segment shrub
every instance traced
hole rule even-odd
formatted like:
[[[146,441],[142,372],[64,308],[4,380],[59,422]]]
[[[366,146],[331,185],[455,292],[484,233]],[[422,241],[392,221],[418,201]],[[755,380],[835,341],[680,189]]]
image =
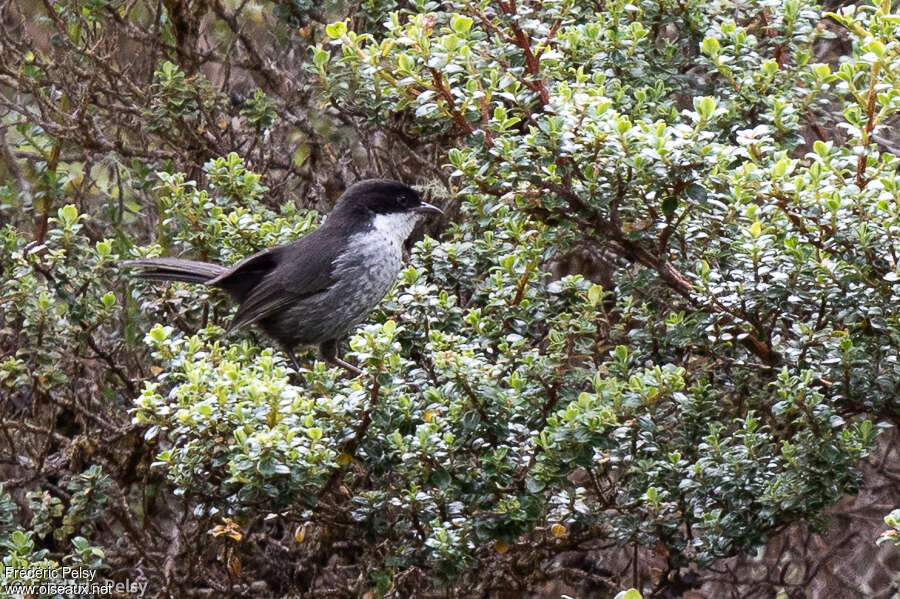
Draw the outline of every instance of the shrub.
[[[602,549],[611,566],[577,569],[581,592],[610,597],[620,588],[684,590],[687,572],[757,548],[790,523],[805,521],[823,530],[825,509],[861,483],[856,466],[872,446],[878,420],[894,418],[900,384],[897,266],[900,190],[889,126],[897,120],[898,25],[889,3],[875,3],[826,17],[810,2],[606,2],[483,3],[418,1],[406,4],[370,3],[364,16],[317,29],[328,39],[310,48],[304,78],[345,127],[376,128],[457,192],[459,223],[416,244],[395,288],[351,338],[347,355],[365,371],[353,380],[309,357],[299,374],[253,330],[225,336],[230,304],[217,292],[174,284],[163,293],[125,282],[115,265],[123,257],[169,254],[226,262],[309,232],[318,216],[285,203],[274,210],[266,179],[235,154],[209,160],[221,97],[204,79],[170,61],[153,66],[151,95],[141,111],[152,134],[168,141],[190,134],[199,168],[132,165],[127,178],[147,197],[150,220],[127,219],[125,208],[57,206],[67,186],[52,127],[21,128],[19,142],[48,156],[36,178],[37,235],[24,226],[26,207],[7,186],[0,209],[16,216],[1,232],[0,385],[11,396],[0,429],[22,435],[21,465],[45,487],[25,499],[0,494],[0,542],[15,563],[62,562],[67,554],[100,568],[144,561],[155,589],[176,594],[203,585],[223,594],[353,596],[512,595],[573,575],[565,556]],[[283,103],[260,91],[240,109],[256,149],[283,113]],[[840,63],[817,59],[821,41],[838,29],[854,43]],[[585,252],[605,275],[559,275],[554,266]],[[311,5],[279,3],[278,18],[297,26],[317,17]],[[132,231],[150,232],[152,243],[136,245]]]

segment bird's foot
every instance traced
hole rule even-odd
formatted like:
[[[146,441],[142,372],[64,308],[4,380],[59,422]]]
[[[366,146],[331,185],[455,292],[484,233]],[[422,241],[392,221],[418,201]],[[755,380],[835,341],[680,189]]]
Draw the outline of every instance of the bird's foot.
[[[327,361],[332,364],[342,367],[354,376],[358,376],[362,374],[363,371],[357,367],[347,362],[336,356],[331,358],[327,358]]]
[[[343,360],[338,356],[337,349],[337,340],[328,340],[319,345],[322,357],[329,363],[342,367],[354,376],[358,376],[362,374],[362,370],[355,366]]]
[[[325,355],[324,356],[327,363],[342,367],[354,376],[358,376],[362,374],[362,370],[351,364],[343,360],[336,355]],[[283,347],[284,351],[287,356],[298,373],[302,372],[301,366],[294,352],[291,348]]]
[[[302,370],[300,365],[292,348],[283,345],[283,351],[289,358],[292,364],[299,374]]]

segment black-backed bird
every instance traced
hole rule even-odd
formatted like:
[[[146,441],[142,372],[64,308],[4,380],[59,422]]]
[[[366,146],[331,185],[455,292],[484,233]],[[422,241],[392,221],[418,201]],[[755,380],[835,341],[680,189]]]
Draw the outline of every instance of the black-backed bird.
[[[351,328],[360,323],[389,290],[402,266],[403,245],[422,216],[441,213],[440,209],[423,201],[418,193],[407,185],[389,179],[371,179],[355,183],[343,193],[322,226],[297,241],[267,249],[242,260],[229,267],[203,262],[173,258],[153,258],[128,261],[124,265],[143,268],[137,275],[145,279],[189,282],[224,289],[240,305],[229,326],[229,331],[255,323],[279,344],[296,368],[301,369],[293,349],[299,345],[318,345],[324,359],[358,374],[360,370],[337,356],[338,344]]]

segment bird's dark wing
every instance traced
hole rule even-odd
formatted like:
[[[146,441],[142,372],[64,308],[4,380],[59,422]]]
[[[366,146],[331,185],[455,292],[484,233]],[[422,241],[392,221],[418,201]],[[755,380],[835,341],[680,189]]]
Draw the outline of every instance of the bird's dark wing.
[[[279,246],[261,251],[246,258],[236,263],[225,272],[214,278],[207,281],[206,285],[218,287],[227,291],[236,301],[241,302],[245,301],[255,287],[259,285],[264,279],[268,275],[276,269],[279,263],[279,254],[284,250],[284,246]]]
[[[306,298],[322,292],[332,284],[332,255],[321,250],[329,245],[328,232],[319,229],[295,243],[271,249],[267,255],[258,254],[236,265],[236,270],[245,269],[255,277],[257,271],[265,271],[246,289],[245,297],[239,298],[242,302],[229,327],[232,330],[261,320]]]
[[[229,331],[254,323],[292,305],[303,297],[291,293],[283,288],[279,289],[269,290],[267,285],[264,284],[257,288],[258,293],[254,292],[240,307],[228,327]]]

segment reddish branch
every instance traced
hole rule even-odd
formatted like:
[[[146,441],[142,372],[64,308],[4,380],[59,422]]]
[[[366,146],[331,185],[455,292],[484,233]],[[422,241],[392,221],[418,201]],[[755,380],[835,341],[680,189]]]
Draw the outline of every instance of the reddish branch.
[[[863,142],[864,146],[868,146],[870,142],[872,131],[874,130],[876,123],[875,115],[877,94],[875,88],[877,80],[877,69],[873,66],[873,71],[870,75],[870,83],[868,92],[866,112],[867,120],[864,130]],[[863,153],[858,156],[856,178],[857,185],[861,189],[865,188],[868,182],[865,176],[865,172],[868,155],[867,153]]]
[[[380,384],[376,375],[372,377],[372,381],[369,396],[369,404],[363,412],[359,422],[354,432],[353,437],[343,451],[352,458],[348,461],[346,465],[340,467],[333,472],[319,494],[320,498],[324,497],[333,489],[335,484],[340,480],[342,475],[354,457],[366,434],[371,423],[371,412],[376,407],[380,389]]]
[[[456,125],[466,134],[474,132],[473,127],[462,113],[458,109],[454,98],[450,90],[444,84],[442,74],[435,68],[429,66],[429,71],[432,76],[432,81],[436,92],[444,100],[448,107],[448,111]]]
[[[532,50],[530,36],[518,26],[513,19],[510,24],[511,35],[502,34],[499,30],[482,12],[479,16],[483,23],[487,24],[489,28],[502,35],[506,40],[520,48],[523,54],[525,61],[526,72],[536,78],[532,79],[521,79],[520,81],[530,89],[539,94],[541,105],[545,107],[549,102],[549,92],[540,76],[540,52],[536,53]],[[499,0],[498,4],[502,14],[513,16],[517,15],[517,9],[516,0]],[[547,38],[548,42],[555,35],[562,23],[558,20],[552,25]]]
[[[618,244],[625,257],[655,271],[661,280],[671,289],[693,304],[698,303],[693,296],[693,285],[689,278],[672,265],[661,251],[659,255],[652,254],[638,242],[628,238],[619,225],[616,217],[604,218],[595,210],[589,206],[569,188],[547,180],[543,186],[567,201],[574,211],[591,214],[591,220],[586,224],[601,233],[605,238]],[[742,342],[747,349],[770,366],[778,363],[781,358],[780,354],[752,333],[747,333]],[[716,302],[710,307],[716,312],[730,314],[720,303]],[[620,184],[620,190],[624,189]]]

